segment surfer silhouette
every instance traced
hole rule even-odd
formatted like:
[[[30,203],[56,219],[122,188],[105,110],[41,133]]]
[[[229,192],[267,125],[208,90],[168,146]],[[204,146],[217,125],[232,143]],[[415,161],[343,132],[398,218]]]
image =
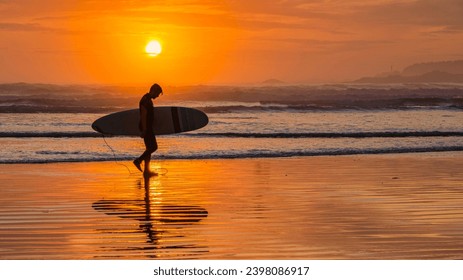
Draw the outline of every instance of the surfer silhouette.
[[[151,154],[155,152],[158,147],[155,135],[153,128],[154,117],[153,110],[154,112],[153,104],[153,100],[159,97],[163,92],[161,87],[157,84],[153,84],[151,87],[149,92],[144,95],[141,99],[139,103],[140,120],[139,124],[139,128],[141,133],[140,136],[144,139],[145,149],[144,153],[139,157],[133,161],[134,164],[144,175],[150,177],[158,174],[150,171],[150,166]],[[144,170],[142,170],[141,165],[142,162],[144,162]]]

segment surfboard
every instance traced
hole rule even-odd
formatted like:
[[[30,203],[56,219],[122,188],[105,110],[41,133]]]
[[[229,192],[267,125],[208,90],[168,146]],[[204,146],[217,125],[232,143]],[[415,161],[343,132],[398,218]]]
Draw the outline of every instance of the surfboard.
[[[207,125],[208,121],[207,115],[203,112],[199,110],[185,107],[163,106],[154,107],[154,119],[153,128],[156,135],[162,135],[180,133],[199,129]],[[106,135],[123,136],[140,136],[139,125],[140,116],[138,108],[129,110],[113,113],[102,117],[93,122],[92,127],[95,131]]]

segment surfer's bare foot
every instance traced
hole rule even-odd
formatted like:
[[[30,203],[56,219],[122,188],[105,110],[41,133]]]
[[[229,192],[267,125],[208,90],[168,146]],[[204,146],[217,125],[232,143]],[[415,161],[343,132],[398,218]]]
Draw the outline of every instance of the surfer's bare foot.
[[[133,163],[140,172],[143,172],[141,166],[141,162],[137,159],[136,158],[133,162]]]
[[[158,176],[158,173],[149,171],[145,171],[143,174],[144,176],[148,178],[151,177]]]

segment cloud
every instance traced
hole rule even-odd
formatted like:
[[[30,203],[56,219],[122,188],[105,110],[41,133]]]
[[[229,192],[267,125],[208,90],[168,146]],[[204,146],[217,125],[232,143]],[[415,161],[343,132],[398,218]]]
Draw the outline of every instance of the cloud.
[[[268,44],[290,44],[294,45],[293,49],[294,49],[319,53],[338,53],[355,50],[356,51],[396,44],[396,42],[391,40],[366,40],[368,39],[360,40],[348,40],[350,39],[342,40],[321,40],[313,39],[281,38],[272,38],[256,36],[252,38],[253,40],[264,41],[268,41],[267,45]]]
[[[442,0],[438,1],[430,0],[416,0],[418,1],[390,2],[364,7],[360,7],[352,14],[357,20],[367,22],[374,24],[394,24],[426,26],[463,26],[463,1],[459,0]]]
[[[33,23],[18,23],[4,22],[0,22],[0,30],[7,31],[20,31],[27,32],[48,31],[57,31],[57,29],[46,27],[39,24]]]
[[[432,26],[428,28],[421,32],[421,34],[425,36],[434,37],[444,35],[460,35],[463,31],[463,26],[445,25],[447,26]]]
[[[27,1],[21,1],[22,5],[12,5],[13,2],[0,0],[0,8],[3,2],[7,3],[1,14],[4,18],[13,15],[20,17],[27,16],[31,19],[37,19],[39,14],[42,20],[56,18],[79,17],[83,18],[95,16],[121,17],[136,20],[155,18],[161,18],[171,23],[201,25],[209,18],[213,19],[215,24],[219,24],[223,27],[233,27],[237,21],[244,29],[255,30],[264,30],[278,28],[313,28],[314,21],[327,25],[333,28],[341,28],[351,24],[360,23],[377,25],[398,24],[405,25],[448,26],[463,26],[463,1],[459,0],[332,0],[277,0],[273,1],[261,0],[234,1],[190,0],[148,1],[137,0],[131,1],[66,1],[48,0],[43,2]]]
[[[314,0],[310,1],[292,0],[269,1],[259,0],[251,0],[247,1],[232,1],[231,10],[236,12],[235,17],[242,23],[245,28],[265,30],[277,28],[295,28],[317,30],[327,33],[336,34],[348,33],[353,29],[379,29],[396,28],[400,26],[413,28],[446,27],[453,32],[459,32],[463,24],[463,1],[459,0],[365,0],[334,0],[330,1]]]

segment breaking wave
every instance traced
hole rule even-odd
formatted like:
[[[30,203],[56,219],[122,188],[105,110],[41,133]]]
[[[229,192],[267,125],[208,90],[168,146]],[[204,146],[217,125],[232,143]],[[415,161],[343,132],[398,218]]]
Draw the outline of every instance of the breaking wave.
[[[225,152],[220,154],[212,153],[174,155],[161,155],[156,157],[157,160],[173,160],[196,159],[235,159],[258,158],[273,158],[319,156],[331,156],[354,155],[385,154],[416,153],[445,152],[463,151],[463,146],[435,146],[433,147],[394,148],[362,149],[340,149],[324,150],[302,151],[289,151],[247,152],[241,153]],[[80,162],[96,162],[113,161],[117,162],[122,161],[133,161],[134,155],[112,156],[96,156],[88,154],[72,153],[61,153],[60,155],[67,157],[44,159],[36,158],[8,159],[0,159],[0,164],[38,163]],[[56,154],[56,152],[45,152],[43,153],[52,153]]]
[[[359,110],[432,108],[463,109],[463,87],[454,85],[450,86],[434,85],[407,86],[395,88],[392,85],[388,87],[360,86],[342,84],[338,85],[315,86],[309,85],[268,87],[250,86],[218,86],[166,87],[166,93],[160,101],[170,105],[191,101],[197,102],[199,108],[208,113],[220,113],[250,111],[263,111],[267,110],[276,111],[286,110],[301,111],[326,110]],[[17,84],[0,84],[0,113],[101,113],[118,111],[137,106],[140,97],[146,90],[145,88],[133,87],[62,85],[28,84],[21,83]],[[219,106],[201,106],[201,102],[221,102]],[[235,105],[223,105],[228,102],[235,103]]]
[[[329,132],[325,133],[321,132],[309,133],[196,133],[188,134],[189,136],[198,137],[222,137],[226,138],[230,137],[235,138],[387,138],[392,137],[396,138],[405,137],[440,137],[463,136],[463,132],[455,131],[411,131],[409,132],[343,132],[339,133]]]
[[[231,132],[223,133],[186,133],[168,137],[201,137],[205,138],[209,137],[220,138],[391,138],[414,137],[444,137],[463,136],[463,131],[415,131],[399,132],[391,131],[389,132],[327,132],[299,133],[235,133]],[[0,132],[0,138],[100,138],[104,135],[96,132]],[[132,136],[104,136],[106,137],[122,137],[126,138]],[[135,138],[139,137],[133,136]]]

